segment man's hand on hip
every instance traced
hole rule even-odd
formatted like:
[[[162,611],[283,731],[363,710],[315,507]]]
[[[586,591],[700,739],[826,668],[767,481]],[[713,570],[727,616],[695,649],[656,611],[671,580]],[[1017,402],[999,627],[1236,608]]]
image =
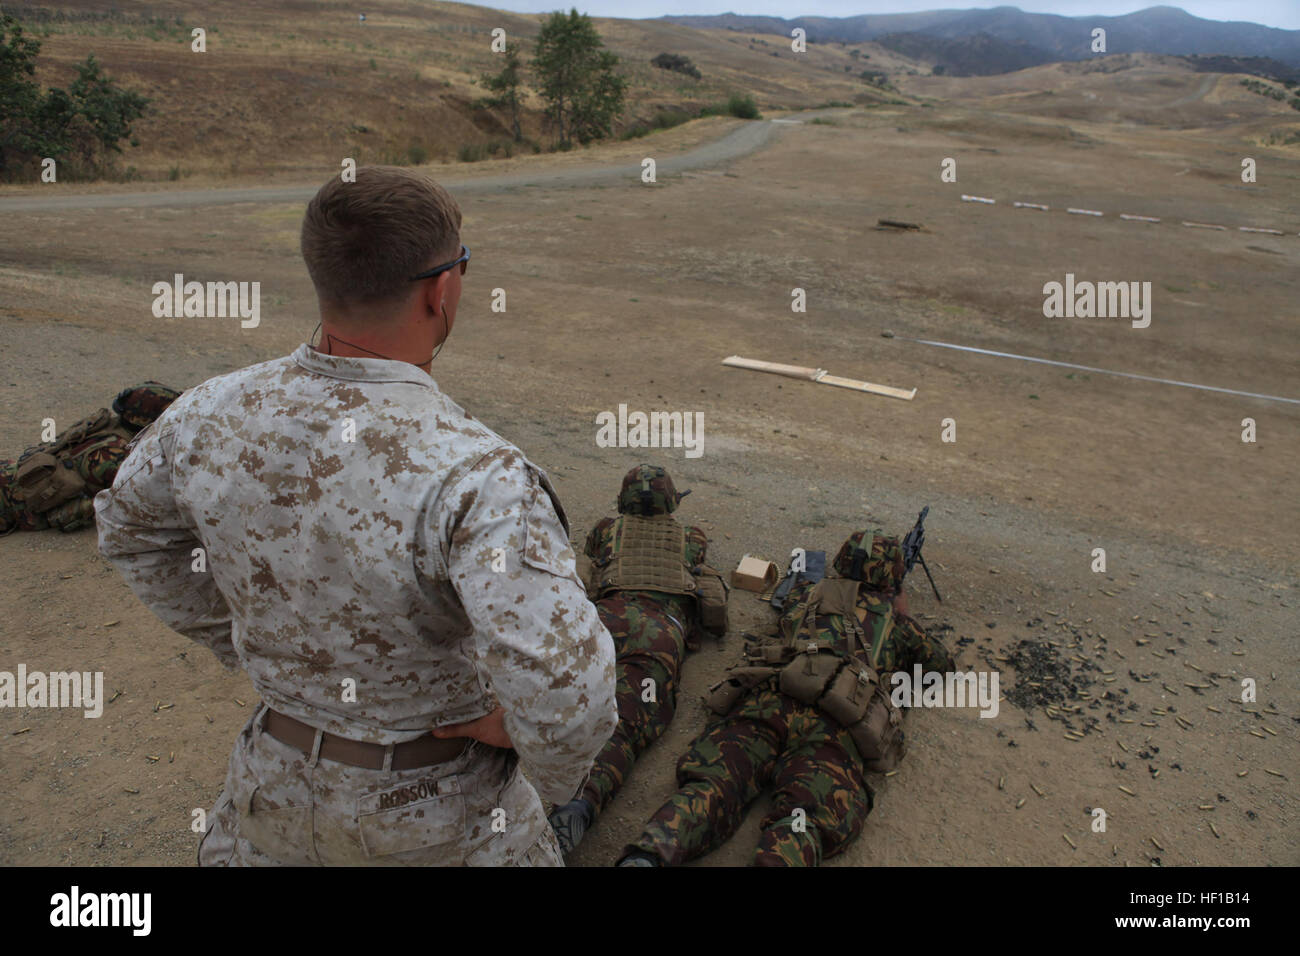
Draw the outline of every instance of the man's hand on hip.
[[[469,737],[491,746],[506,749],[513,749],[513,744],[504,726],[504,707],[498,707],[490,713],[473,721],[445,726],[432,731],[433,735],[440,738]]]

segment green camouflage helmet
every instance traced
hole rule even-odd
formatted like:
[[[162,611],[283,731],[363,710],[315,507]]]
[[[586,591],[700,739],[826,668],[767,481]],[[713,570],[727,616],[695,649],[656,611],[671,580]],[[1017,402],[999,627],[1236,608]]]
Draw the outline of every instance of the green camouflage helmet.
[[[861,581],[873,590],[895,592],[901,590],[905,567],[903,550],[897,538],[885,535],[877,529],[867,529],[855,533],[846,540],[835,557],[833,567],[841,577]]]
[[[665,469],[659,466],[640,465],[631,469],[624,477],[617,503],[619,513],[649,516],[672,513],[676,508],[679,502],[689,492],[678,493]]]
[[[181,393],[177,390],[157,382],[149,381],[141,385],[127,388],[121,391],[114,400],[112,407],[126,427],[132,431],[139,431],[154,421]]]

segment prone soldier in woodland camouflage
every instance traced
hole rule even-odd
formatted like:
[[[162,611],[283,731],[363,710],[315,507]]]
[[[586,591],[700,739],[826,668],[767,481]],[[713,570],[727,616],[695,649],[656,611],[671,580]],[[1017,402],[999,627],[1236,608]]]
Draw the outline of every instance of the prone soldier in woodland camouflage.
[[[727,590],[720,574],[706,564],[708,540],[701,528],[681,525],[671,515],[687,492],[678,493],[669,474],[661,467],[641,464],[625,474],[617,501],[618,517],[605,517],[589,532],[578,566],[603,623],[613,637],[616,649],[618,726],[599,754],[579,797],[554,810],[550,819],[564,853],[569,853],[621,787],[638,756],[665,732],[675,713],[681,667],[687,650],[697,650],[700,630],[721,638],[727,628],[726,606]]]
[[[119,467],[129,454],[131,438],[160,415],[180,394],[176,389],[152,381],[122,390],[112,403],[112,410],[103,408],[60,432],[53,440],[26,449],[17,461],[0,460],[0,535],[18,531],[36,531],[53,527],[68,533],[94,524],[93,498],[98,491],[111,486]]]
[[[892,703],[885,683],[890,673],[920,664],[927,670],[950,671],[956,666],[948,650],[907,615],[902,593],[903,553],[897,539],[868,529],[851,535],[833,561],[839,577],[796,584],[785,601],[777,638],[746,646],[746,662],[713,688],[707,704],[716,715],[677,763],[678,791],[651,817],[639,838],[627,847],[619,865],[676,865],[698,857],[724,843],[741,824],[746,806],[770,783],[774,802],[764,819],[754,865],[814,865],[843,851],[861,829],[875,799],[864,772],[891,770],[905,753],[900,712]]]

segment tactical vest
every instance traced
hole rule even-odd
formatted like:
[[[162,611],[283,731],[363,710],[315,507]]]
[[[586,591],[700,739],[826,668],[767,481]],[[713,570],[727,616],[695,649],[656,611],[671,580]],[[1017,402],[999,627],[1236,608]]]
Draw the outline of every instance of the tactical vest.
[[[88,499],[113,482],[117,468],[127,455],[133,432],[106,408],[66,429],[51,441],[26,449],[15,464],[6,492],[14,509],[21,509],[31,515],[53,516],[51,523],[67,531],[88,523],[87,516],[92,514],[78,499]],[[12,530],[17,523],[17,517],[0,515],[0,531]]]
[[[612,592],[630,590],[651,591],[684,596],[696,599],[701,625],[713,634],[721,635],[727,631],[727,589],[720,573],[706,565],[692,567],[686,563],[686,532],[684,527],[669,515],[649,517],[625,514],[616,518],[610,557],[602,564],[594,564],[589,561],[578,562],[589,596],[594,601]]]
[[[762,683],[776,677],[779,691],[821,711],[848,730],[868,770],[882,772],[895,768],[906,752],[899,709],[893,704],[876,668],[880,653],[894,626],[891,602],[866,595],[865,621],[859,621],[859,583],[850,579],[832,578],[820,581],[781,617],[779,637],[774,641],[746,646],[746,664],[731,670],[727,678],[712,687],[706,703],[715,713],[728,714],[743,696]],[[828,636],[818,630],[815,623],[817,615],[839,615],[844,621],[848,645],[846,653],[836,649]]]

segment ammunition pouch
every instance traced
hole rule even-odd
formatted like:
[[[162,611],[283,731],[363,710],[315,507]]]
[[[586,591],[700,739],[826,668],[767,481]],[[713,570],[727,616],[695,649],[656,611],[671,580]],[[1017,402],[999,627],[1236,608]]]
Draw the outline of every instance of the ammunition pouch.
[[[816,704],[829,716],[846,727],[854,726],[865,717],[877,683],[877,675],[869,668],[854,660],[844,659],[841,666],[829,678]]]
[[[790,648],[782,644],[770,643],[755,644],[747,643],[744,652],[746,660],[752,663],[780,667],[789,662],[792,652]]]
[[[818,644],[810,644],[808,650],[798,654],[780,672],[779,689],[784,693],[806,704],[821,707],[821,698],[845,660],[839,655],[823,649],[820,653]]]
[[[45,452],[38,452],[25,458],[18,466],[15,477],[13,494],[16,500],[22,502],[32,511],[39,513],[47,511],[82,494],[86,485],[70,459],[60,460],[53,455]]]
[[[895,769],[906,753],[905,738],[901,725],[902,713],[892,702],[887,691],[883,687],[876,685],[862,719],[847,728],[857,747],[867,770],[875,772],[886,772]]]
[[[729,628],[728,607],[728,588],[721,574],[711,567],[701,565],[696,578],[699,616],[701,627],[711,634],[720,637],[726,633]]]
[[[11,494],[14,501],[22,504],[27,511],[38,514],[48,512],[70,501],[99,490],[101,486],[89,484],[90,464],[98,454],[106,456],[111,448],[114,454],[124,460],[125,442],[131,435],[106,408],[62,431],[53,441],[27,449],[17,461]]]

